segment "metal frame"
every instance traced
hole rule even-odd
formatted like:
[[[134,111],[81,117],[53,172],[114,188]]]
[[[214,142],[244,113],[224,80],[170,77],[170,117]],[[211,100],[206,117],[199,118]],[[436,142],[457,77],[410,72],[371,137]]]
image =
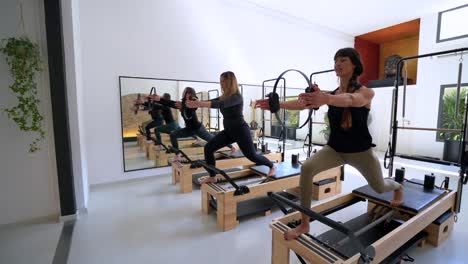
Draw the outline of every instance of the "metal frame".
[[[282,135],[283,137],[283,142],[282,149],[283,147],[282,154],[282,161],[284,161],[285,150],[286,142],[286,133],[284,124],[282,124],[282,131],[280,134],[280,139]],[[264,145],[265,133],[265,110],[262,110],[262,145]],[[273,81],[277,81],[276,82],[277,85],[278,81],[275,77],[274,79],[270,79],[262,81],[262,98],[265,98],[265,93],[266,87],[270,87],[269,86],[265,86],[265,83]],[[286,81],[284,78],[280,78],[283,80],[283,86],[284,90],[283,95],[285,99],[286,97]],[[283,116],[285,116],[285,111],[283,108]],[[272,126],[271,121],[273,119],[270,119],[270,127]],[[273,89],[277,88],[274,85]]]
[[[213,118],[217,119],[217,127],[214,128],[215,131],[220,131],[220,113],[219,109],[216,109],[216,117]],[[212,90],[208,90],[208,100],[210,100],[212,99],[210,95],[211,92],[216,92],[216,96],[215,98],[219,97],[219,90],[214,89]],[[208,131],[210,131],[212,127],[211,126],[211,119],[214,117],[211,117],[211,109],[209,109],[208,116],[209,116],[208,121]]]
[[[305,137],[307,138],[308,136],[308,150],[307,155],[308,159],[311,155],[312,151],[312,135],[313,123],[311,119],[312,119],[312,112],[315,110],[311,109],[310,108],[309,113],[308,120],[305,122],[309,122],[309,127],[308,125],[309,130],[308,131],[308,135]],[[334,72],[334,69],[329,69],[331,70],[327,70],[315,72],[311,73],[309,79],[312,83],[312,79],[314,75],[324,74],[325,73]]]
[[[400,70],[403,62],[410,60],[446,54],[453,54],[462,53],[468,50],[468,48],[459,48],[461,49],[456,49],[413,56],[402,58],[398,61],[395,85],[392,101],[392,109],[391,124],[392,124],[390,132],[391,140],[389,143],[389,154],[388,158],[390,159],[388,166],[388,173],[389,177],[392,177],[393,171],[393,164],[396,150],[398,131],[399,127],[398,126],[397,114],[398,110],[398,99],[399,85],[398,81],[400,78]],[[466,133],[467,131],[468,111],[465,111],[462,131],[463,135],[462,139],[460,142],[460,150],[459,161],[457,165],[461,167],[459,171],[459,179],[455,209],[456,213],[460,212],[461,202],[463,187],[462,185],[467,183],[468,177],[464,176],[467,166],[461,162],[465,160],[466,142],[467,137]],[[465,102],[467,108],[468,110],[468,101]]]

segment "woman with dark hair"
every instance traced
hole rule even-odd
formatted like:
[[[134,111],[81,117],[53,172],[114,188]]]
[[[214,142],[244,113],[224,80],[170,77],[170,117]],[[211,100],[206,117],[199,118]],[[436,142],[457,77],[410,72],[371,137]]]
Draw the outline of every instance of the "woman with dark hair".
[[[303,207],[310,208],[314,176],[321,172],[341,165],[348,164],[356,168],[365,178],[374,191],[380,193],[394,191],[392,206],[397,206],[402,203],[403,195],[402,185],[390,179],[384,179],[379,161],[372,150],[372,138],[368,129],[367,122],[374,91],[360,84],[357,79],[363,73],[363,66],[358,52],[353,48],[345,48],[337,51],[334,57],[334,70],[340,81],[339,87],[330,93],[321,92],[317,85],[311,84],[314,92],[299,94],[299,100],[280,102],[281,108],[299,110],[317,108],[325,104],[329,106],[328,115],[330,126],[330,136],[326,145],[304,163],[301,169],[300,184],[300,200]],[[301,224],[295,228],[290,230],[284,234],[286,240],[294,239],[304,233],[309,232],[309,216],[302,214]],[[257,100],[257,106],[265,110],[269,110],[268,99]]]
[[[240,92],[236,77],[233,72],[228,71],[220,74],[220,83],[222,94],[220,97],[207,101],[187,101],[186,105],[190,108],[204,107],[209,108],[219,108],[223,116],[223,121],[224,129],[211,140],[206,145],[204,149],[205,159],[207,164],[215,166],[214,152],[219,149],[232,143],[236,142],[243,153],[245,157],[259,165],[267,165],[270,169],[268,176],[274,175],[275,169],[273,163],[263,156],[257,154],[253,142],[248,124],[245,121],[243,115],[243,98]],[[204,183],[215,182],[215,172],[208,170],[210,177],[200,178],[200,183]]]
[[[187,101],[196,100],[196,94],[195,90],[191,87],[186,87],[183,92],[182,96],[182,100],[177,102],[161,98],[157,100],[161,104],[172,108],[176,108],[181,110],[183,118],[185,122],[185,128],[178,129],[170,133],[171,143],[174,148],[178,149],[178,138],[193,136],[197,136],[209,142],[214,136],[210,133],[205,128],[198,119],[196,112],[197,108],[189,108],[183,107]],[[177,161],[181,159],[181,154],[177,154],[171,161]],[[236,148],[229,143],[228,147],[231,148],[231,153],[236,153]]]

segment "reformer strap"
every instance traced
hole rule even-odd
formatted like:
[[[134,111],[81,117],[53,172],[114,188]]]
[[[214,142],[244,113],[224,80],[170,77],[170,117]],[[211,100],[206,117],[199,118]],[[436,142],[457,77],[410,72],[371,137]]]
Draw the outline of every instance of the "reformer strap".
[[[216,172],[214,173],[221,174],[235,189],[234,196],[235,194],[235,196],[249,193],[250,191],[248,187],[243,185],[239,186],[232,180],[232,178],[227,175],[224,171],[217,168],[213,166],[208,164],[205,161],[199,160],[192,161],[182,150],[171,147],[171,151],[177,154],[179,153],[186,158],[189,163],[201,166],[205,168],[206,170]]]

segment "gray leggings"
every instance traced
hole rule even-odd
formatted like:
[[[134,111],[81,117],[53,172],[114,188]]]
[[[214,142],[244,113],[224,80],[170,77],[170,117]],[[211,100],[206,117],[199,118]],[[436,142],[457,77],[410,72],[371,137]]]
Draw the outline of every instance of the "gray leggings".
[[[301,170],[300,184],[301,196],[300,198],[302,207],[310,208],[311,204],[312,191],[313,187],[313,180],[314,176],[323,171],[346,164],[350,165],[357,169],[365,178],[374,191],[381,193],[395,190],[399,188],[400,184],[390,179],[384,179],[382,173],[380,164],[377,158],[374,154],[371,148],[363,152],[349,153],[345,153],[337,152],[326,144],[322,149],[315,154],[303,164]]]

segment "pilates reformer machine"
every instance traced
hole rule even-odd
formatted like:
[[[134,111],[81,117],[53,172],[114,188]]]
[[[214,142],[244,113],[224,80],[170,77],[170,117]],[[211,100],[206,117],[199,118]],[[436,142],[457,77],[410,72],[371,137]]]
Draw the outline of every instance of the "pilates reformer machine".
[[[155,166],[165,166],[170,165],[168,160],[176,155],[167,147],[165,143],[161,142],[162,149],[156,149],[157,140],[152,136],[150,138],[153,143],[147,143],[147,153],[146,157],[150,160],[152,160],[155,162]],[[191,142],[195,139],[191,138],[182,138],[184,139],[179,139],[181,148],[189,155],[194,154],[203,154],[204,145],[207,143],[203,141],[199,143]],[[144,135],[146,140],[146,135],[140,128],[139,130],[140,135]],[[222,151],[229,149],[227,148],[223,148]]]
[[[262,212],[268,215],[275,206],[267,197],[267,192],[281,192],[281,194],[292,199],[296,199],[295,194],[285,191],[293,189],[299,186],[299,181],[301,165],[284,162],[276,163],[277,170],[274,176],[267,177],[269,168],[265,166],[253,166],[247,169],[227,173],[232,179],[232,181],[203,184],[201,187],[202,197],[202,212],[208,215],[212,209],[216,210],[217,220],[218,227],[225,231],[235,228],[239,223],[238,219],[245,216]],[[314,180],[314,194],[313,199],[317,200],[329,197],[341,192],[341,167],[337,167],[320,173]],[[250,193],[239,194],[237,186],[247,186]]]
[[[395,180],[401,183],[404,187],[404,197],[403,204],[397,207],[390,206],[393,193],[386,193],[378,194],[367,185],[358,188],[353,191],[314,205],[310,208],[304,208],[286,197],[273,193],[269,193],[270,198],[276,202],[286,216],[274,220],[270,225],[272,232],[272,263],[289,263],[291,249],[303,264],[306,260],[311,263],[398,263],[403,259],[412,260],[406,253],[411,247],[428,243],[436,247],[447,239],[456,221],[456,214],[460,212],[460,206],[463,186],[467,181],[467,164],[463,163],[465,156],[467,124],[468,118],[467,111],[465,111],[461,130],[458,185],[456,190],[449,189],[449,178],[445,179],[439,187],[434,183],[434,178],[426,176],[424,181],[416,179],[405,179],[403,170],[395,169]],[[309,216],[314,224],[321,223],[330,229],[318,235],[304,234],[296,239],[288,241],[284,239],[284,233],[300,224],[301,213]],[[389,159],[389,178],[393,173],[393,160],[395,156],[398,126],[397,117],[399,82],[395,82],[392,101],[392,120],[390,150],[386,159]],[[426,57],[465,52],[468,48],[463,48],[403,58],[398,63],[399,68],[404,61]],[[351,207],[360,206],[363,212],[354,218],[346,211]],[[331,218],[348,218],[344,220],[335,220]],[[464,104],[468,106],[467,99]],[[397,71],[397,81],[399,76]]]
[[[201,167],[191,163],[184,157],[182,161],[174,162],[172,164],[172,184],[176,184],[179,183],[181,192],[184,193],[192,192],[194,184],[199,186],[198,179],[209,174]],[[252,166],[255,164],[246,158],[240,150],[233,154],[232,154],[227,150],[215,152],[216,166],[218,169],[222,169],[226,172],[238,171]],[[257,153],[263,155],[272,162],[279,162],[281,159],[281,153],[271,152],[259,152]],[[191,160],[204,159],[203,155],[196,156],[192,156],[186,153]]]
[[[185,154],[183,150],[175,150],[184,156],[192,165],[213,171],[217,174],[216,178],[218,182],[205,184],[201,185],[202,201],[202,213],[209,214],[212,209],[216,210],[218,227],[225,231],[235,228],[239,223],[238,219],[250,215],[261,213],[267,214],[276,206],[267,196],[267,192],[279,192],[293,199],[295,196],[283,191],[297,187],[299,184],[299,179],[301,164],[299,163],[295,164],[282,162],[276,164],[277,168],[276,175],[269,177],[266,176],[269,170],[267,166],[251,166],[246,168],[227,171],[211,166],[200,160],[192,160]],[[341,192],[341,168],[337,167],[324,172],[316,177],[317,192],[315,193],[314,200],[331,196]],[[278,157],[280,153],[276,153]]]

